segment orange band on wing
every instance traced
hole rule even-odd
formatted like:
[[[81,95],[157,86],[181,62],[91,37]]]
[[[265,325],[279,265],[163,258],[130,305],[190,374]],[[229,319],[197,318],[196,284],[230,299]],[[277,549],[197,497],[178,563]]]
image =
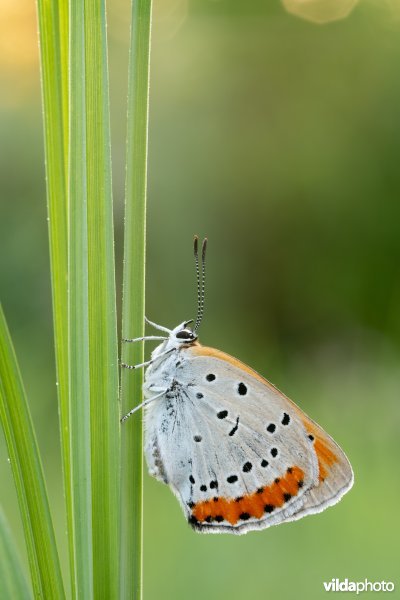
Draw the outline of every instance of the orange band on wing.
[[[195,523],[209,522],[214,521],[218,522],[227,521],[233,526],[240,520],[245,521],[252,517],[260,519],[264,514],[272,513],[275,509],[280,507],[286,502],[297,495],[299,490],[303,485],[304,471],[298,467],[294,466],[289,468],[284,477],[278,478],[271,484],[241,498],[231,499],[220,497],[198,503],[193,507],[191,520]]]
[[[329,469],[334,463],[338,462],[338,458],[334,452],[330,449],[319,432],[308,420],[304,420],[303,422],[306,429],[314,438],[314,448],[318,459],[319,475],[319,481],[322,482],[326,479]]]
[[[315,439],[314,447],[317,455],[319,468],[319,479],[321,482],[324,481],[328,473],[328,468],[334,464],[338,460],[335,454],[318,438]]]

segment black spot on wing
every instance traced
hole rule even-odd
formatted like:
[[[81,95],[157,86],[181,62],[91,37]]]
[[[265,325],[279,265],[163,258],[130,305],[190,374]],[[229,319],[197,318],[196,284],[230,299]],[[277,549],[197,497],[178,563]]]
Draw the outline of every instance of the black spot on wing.
[[[247,386],[243,383],[242,382],[238,384],[238,391],[239,395],[243,396],[247,394]]]

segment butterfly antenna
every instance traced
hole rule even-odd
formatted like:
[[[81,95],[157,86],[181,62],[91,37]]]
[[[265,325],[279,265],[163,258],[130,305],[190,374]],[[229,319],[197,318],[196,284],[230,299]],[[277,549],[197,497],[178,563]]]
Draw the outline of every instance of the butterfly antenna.
[[[202,269],[201,280],[200,277],[199,261],[198,252],[198,236],[195,236],[194,241],[194,251],[196,266],[197,285],[198,299],[198,305],[196,321],[194,327],[194,331],[197,331],[199,327],[203,317],[204,312],[205,294],[205,262],[207,243],[207,238],[204,239],[202,245]]]
[[[194,237],[194,252],[196,272],[197,288],[197,313],[195,325],[194,330],[196,330],[200,322],[201,304],[201,293],[200,272],[199,265],[198,246],[198,242],[199,238],[196,234]]]
[[[202,248],[202,300],[202,305],[201,303],[202,309],[201,317],[202,319],[204,314],[205,296],[205,292],[206,264],[206,252],[208,239],[206,237],[203,241]]]

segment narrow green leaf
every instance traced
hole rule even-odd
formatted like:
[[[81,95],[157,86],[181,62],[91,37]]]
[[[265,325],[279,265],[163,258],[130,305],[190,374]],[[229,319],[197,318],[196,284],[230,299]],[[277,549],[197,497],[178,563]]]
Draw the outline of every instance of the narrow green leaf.
[[[85,600],[93,597],[92,524],[91,452],[90,407],[88,281],[87,181],[86,176],[86,89],[84,18],[84,3],[79,0],[70,0],[70,29],[69,88],[70,92],[69,115],[69,212],[68,265],[69,287],[68,293],[69,341],[69,405],[71,460],[70,468],[73,521],[72,525],[75,571],[74,596]]]
[[[63,584],[43,474],[39,452],[16,358],[3,312],[0,305],[0,418],[2,423],[18,497],[28,554],[34,597],[64,599]]]
[[[9,527],[1,506],[0,507],[0,598],[14,598],[20,600],[30,600],[32,595],[27,582],[22,562],[18,553],[12,533]]]
[[[51,6],[58,11],[58,30],[55,29],[53,35],[53,42],[59,50],[59,69],[57,72],[61,87],[62,109],[64,161],[65,181],[68,182],[68,160],[69,138],[69,42],[69,2],[59,2],[46,3],[48,10],[52,10]],[[44,110],[51,110],[50,106]],[[50,72],[47,76],[51,77]],[[40,3],[44,0],[38,0]]]
[[[68,142],[68,2],[50,2],[43,0],[37,0],[41,70],[43,113],[46,168],[48,217],[54,330],[60,421],[60,431],[65,494],[66,498],[67,526],[72,589],[74,585],[74,561],[72,529],[72,502],[70,490],[70,441],[69,418],[68,335],[67,273],[68,267],[68,252],[67,241],[68,233],[67,210]]]
[[[101,0],[85,0],[86,93],[88,233],[89,289],[89,337],[91,420],[93,539],[93,592],[95,598],[119,598],[119,584],[120,468],[118,382],[118,360],[115,287],[111,170],[108,81],[105,3]]]
[[[144,331],[145,276],[145,254],[148,121],[151,12],[151,0],[137,0],[132,2],[132,13],[129,74],[127,142],[127,155],[123,286],[122,337],[141,337]],[[143,476],[142,440],[143,436],[141,412],[137,412],[124,426],[122,441],[122,535],[121,582],[122,598],[142,598],[143,517],[143,501],[142,496]],[[122,372],[122,395],[124,412],[142,401],[142,371]],[[126,344],[122,351],[123,361],[131,365],[143,362],[143,344]]]

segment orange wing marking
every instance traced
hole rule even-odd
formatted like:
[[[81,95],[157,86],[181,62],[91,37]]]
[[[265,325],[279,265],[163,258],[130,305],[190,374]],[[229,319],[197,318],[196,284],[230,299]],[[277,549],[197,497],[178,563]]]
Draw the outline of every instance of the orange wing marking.
[[[313,427],[309,421],[303,421],[304,425],[306,428],[307,432],[314,436],[314,448],[317,455],[319,470],[319,481],[322,482],[326,479],[330,468],[334,463],[338,462],[338,458],[334,452],[330,449],[318,432],[317,428]]]
[[[279,508],[293,497],[297,495],[299,490],[303,483],[304,474],[303,470],[295,466],[288,469],[284,477],[276,479],[271,485],[263,487],[252,493],[236,499],[232,499],[221,497],[216,497],[213,499],[197,503],[193,508],[192,513],[192,520],[198,523],[215,521],[220,522],[224,520],[234,525],[240,520],[246,520],[252,517],[260,519],[266,513],[271,513],[275,508]]]
[[[243,370],[255,378],[275,391],[277,391],[281,394],[274,386],[258,373],[240,361],[230,355],[223,352],[210,347],[203,346],[199,343],[191,345],[188,350],[197,356],[206,356],[219,359],[229,363],[235,367],[239,368]]]

